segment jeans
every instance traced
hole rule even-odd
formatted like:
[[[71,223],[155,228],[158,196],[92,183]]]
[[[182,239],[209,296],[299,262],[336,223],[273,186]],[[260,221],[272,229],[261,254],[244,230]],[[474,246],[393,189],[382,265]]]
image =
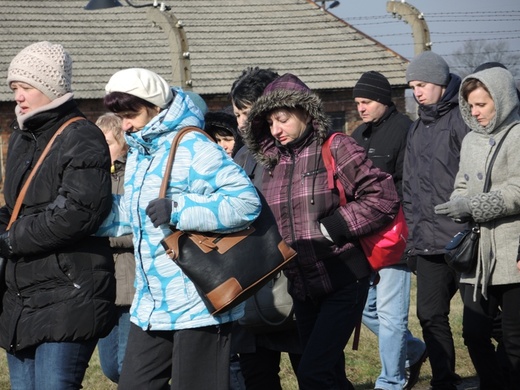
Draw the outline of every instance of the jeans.
[[[459,275],[445,263],[444,255],[417,256],[417,313],[423,332],[423,338],[425,342],[432,371],[432,378],[430,383],[433,389],[456,390],[456,385],[461,379],[455,372],[455,348],[449,320],[450,304],[452,298],[458,290]]]
[[[423,342],[412,335],[408,328],[408,316],[410,300],[410,271],[406,265],[395,265],[383,268],[379,272],[380,279],[377,285],[370,287],[366,304],[363,313],[363,324],[369,328],[378,338],[379,344],[379,352],[382,369],[380,375],[376,380],[375,387],[387,390],[401,390],[406,381],[405,374],[405,368],[415,363],[420,359],[426,348]]]
[[[477,302],[473,301],[474,285],[464,285],[463,294],[464,307],[463,322],[463,337],[474,366],[479,377],[481,390],[497,390],[518,388],[520,381],[520,284],[508,284],[488,286],[488,299],[482,298],[480,286],[477,291]],[[501,322],[503,347],[505,354],[505,364],[501,363],[499,354],[491,340],[493,333],[499,307],[502,308]]]
[[[117,306],[118,316],[118,321],[110,333],[104,338],[98,340],[98,351],[102,370],[105,376],[115,383],[118,383],[126,348],[130,326],[130,321],[129,306]]]
[[[354,390],[353,384],[346,378],[344,349],[355,327],[359,323],[366,300],[370,279],[366,277],[343,287],[336,291],[318,299],[313,300],[309,298],[304,301],[294,300],[294,306],[299,333],[302,340],[303,352],[298,368],[297,375],[300,390],[332,389],[337,390]]]
[[[27,348],[15,354],[7,353],[7,359],[12,390],[71,390],[80,389],[90,359],[97,343],[97,339],[81,342],[46,342],[34,347]]]

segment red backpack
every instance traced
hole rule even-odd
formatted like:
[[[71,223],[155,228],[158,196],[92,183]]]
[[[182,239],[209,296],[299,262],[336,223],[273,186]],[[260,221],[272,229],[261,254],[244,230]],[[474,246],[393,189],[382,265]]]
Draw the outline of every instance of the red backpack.
[[[408,230],[403,211],[401,205],[399,210],[393,221],[383,228],[373,233],[359,237],[360,244],[372,268],[376,271],[386,266],[398,264],[405,250],[408,234]],[[328,187],[331,191],[335,188],[339,191],[340,205],[343,206],[347,204],[344,188],[338,179],[336,173],[336,165],[331,153],[330,146],[333,139],[337,136],[347,136],[346,134],[340,133],[334,133],[322,144],[322,156],[327,172],[327,177]]]

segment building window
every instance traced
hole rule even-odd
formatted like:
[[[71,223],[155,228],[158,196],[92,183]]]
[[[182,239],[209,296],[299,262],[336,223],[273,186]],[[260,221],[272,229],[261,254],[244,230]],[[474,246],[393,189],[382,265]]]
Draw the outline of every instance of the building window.
[[[327,113],[329,116],[331,120],[332,126],[333,131],[345,132],[347,131],[346,120],[346,116],[345,112],[341,111],[343,112],[333,112]]]

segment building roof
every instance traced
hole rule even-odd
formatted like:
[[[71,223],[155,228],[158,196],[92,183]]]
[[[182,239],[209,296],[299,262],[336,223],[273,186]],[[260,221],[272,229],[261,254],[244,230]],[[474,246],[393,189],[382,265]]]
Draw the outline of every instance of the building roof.
[[[169,82],[205,95],[228,93],[232,83],[246,66],[270,67],[282,74],[288,72],[296,74],[312,88],[319,90],[352,88],[364,71],[376,70],[386,75],[393,86],[404,86],[407,60],[387,47],[365,35],[344,21],[323,10],[311,0],[164,0],[170,10],[162,11],[155,7],[133,8],[121,0],[124,6],[104,10],[88,11],[83,8],[89,0],[71,1],[0,0],[0,79],[5,80],[10,61],[21,49],[34,42],[45,40],[63,44],[74,60],[72,87],[78,99],[101,98],[104,94],[104,86],[112,74],[121,69],[131,67],[144,67],[159,73]],[[4,81],[0,85],[0,101],[12,101],[12,95]],[[142,5],[153,1],[132,0],[133,5]]]

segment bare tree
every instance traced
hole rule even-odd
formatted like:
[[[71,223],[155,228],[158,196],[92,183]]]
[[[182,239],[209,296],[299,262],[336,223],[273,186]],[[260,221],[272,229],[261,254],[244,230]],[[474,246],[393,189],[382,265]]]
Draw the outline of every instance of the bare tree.
[[[476,67],[487,62],[498,62],[506,66],[516,79],[520,74],[520,55],[510,51],[508,42],[503,40],[497,41],[475,40],[467,40],[460,48],[455,51],[451,57],[450,66],[457,75],[464,77],[473,72]]]

